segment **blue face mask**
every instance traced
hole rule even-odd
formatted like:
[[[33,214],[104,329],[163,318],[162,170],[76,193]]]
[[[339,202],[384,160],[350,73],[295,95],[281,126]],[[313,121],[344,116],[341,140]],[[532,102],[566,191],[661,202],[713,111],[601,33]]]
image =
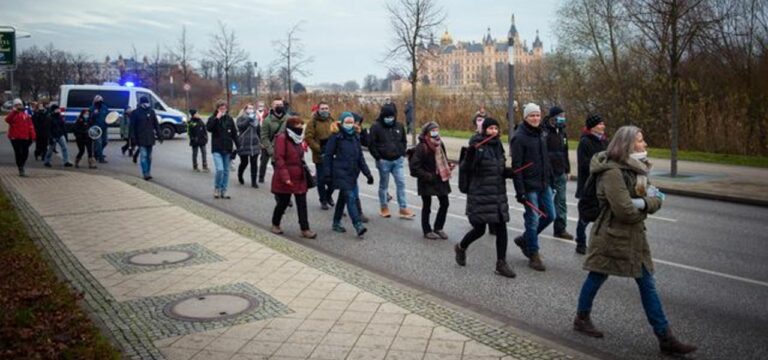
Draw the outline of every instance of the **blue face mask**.
[[[395,119],[394,117],[385,117],[384,120],[385,124],[390,125],[394,123]]]
[[[330,112],[328,111],[320,111],[319,114],[321,118],[326,119],[330,116]]]
[[[355,131],[354,124],[348,124],[346,123],[342,125],[343,130],[348,134],[353,134]]]
[[[439,136],[439,131],[433,130],[434,131],[430,131],[430,136],[433,138],[438,138]]]
[[[556,124],[559,126],[564,126],[566,123],[566,118],[564,117],[557,117],[556,120]]]

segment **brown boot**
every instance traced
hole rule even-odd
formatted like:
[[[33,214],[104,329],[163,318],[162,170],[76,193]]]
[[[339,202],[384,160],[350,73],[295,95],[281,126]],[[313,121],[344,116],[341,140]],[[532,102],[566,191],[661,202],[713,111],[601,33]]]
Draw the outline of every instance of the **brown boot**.
[[[577,315],[574,321],[573,327],[575,331],[580,332],[588,336],[597,338],[601,338],[605,335],[601,331],[597,330],[591,321],[589,312],[577,312]]]
[[[386,218],[390,218],[391,216],[391,214],[388,208],[389,207],[382,207],[379,214],[382,217]]]
[[[537,271],[545,271],[546,269],[541,259],[540,255],[537,253],[532,255],[531,256],[529,262],[529,267]]]
[[[504,260],[498,260],[496,266],[495,273],[498,275],[510,278],[514,278],[517,276],[514,272]]]
[[[403,219],[413,219],[415,216],[415,214],[411,209],[407,208],[402,208],[404,209],[400,209],[399,214],[400,218]]]
[[[315,239],[317,236],[318,235],[314,232],[310,230],[303,230],[302,233],[302,237],[303,237],[307,239]]]
[[[682,343],[676,339],[672,333],[671,329],[667,329],[666,335],[662,336],[657,336],[659,341],[660,351],[665,354],[672,355],[684,355],[696,351],[697,347],[690,345]]]

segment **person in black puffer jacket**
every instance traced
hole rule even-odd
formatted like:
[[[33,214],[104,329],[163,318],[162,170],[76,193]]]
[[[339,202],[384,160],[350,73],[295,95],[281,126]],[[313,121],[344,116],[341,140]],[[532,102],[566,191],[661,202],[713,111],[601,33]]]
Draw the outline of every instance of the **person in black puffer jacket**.
[[[466,266],[466,251],[469,245],[484,234],[486,225],[496,228],[496,250],[497,254],[496,273],[503,276],[513,278],[515,274],[506,262],[506,253],[508,240],[506,224],[509,220],[509,208],[506,192],[506,179],[512,177],[512,169],[505,166],[506,159],[503,147],[500,139],[500,127],[498,121],[492,118],[485,118],[483,125],[483,134],[476,134],[470,139],[469,146],[470,152],[467,156],[471,160],[472,174],[471,185],[467,197],[466,214],[473,229],[466,234],[460,243],[455,246],[456,262],[461,266]]]
[[[216,102],[215,113],[208,118],[206,125],[207,129],[211,134],[211,150],[214,162],[215,170],[215,184],[214,198],[231,199],[226,193],[228,187],[230,166],[233,153],[237,145],[238,137],[237,129],[234,121],[227,111],[228,107],[226,102],[220,100]]]
[[[605,150],[608,143],[605,133],[605,124],[603,119],[598,113],[590,116],[586,119],[577,151],[577,183],[576,198],[581,198],[585,184],[590,173],[590,164],[593,156]],[[576,252],[583,255],[586,254],[587,247],[586,242],[587,237],[586,230],[588,223],[580,218],[577,225],[576,236]]]
[[[87,109],[82,109],[74,124],[74,133],[78,150],[75,160],[75,166],[77,169],[84,154],[87,155],[88,163],[88,167],[92,169],[96,169],[93,147],[93,140],[89,137],[88,132],[91,127],[95,125],[94,120],[90,116],[90,111]]]
[[[516,199],[525,209],[524,219],[525,225],[525,233],[515,239],[515,244],[519,246],[525,256],[529,258],[529,267],[538,271],[546,271],[539,254],[538,236],[548,225],[552,223],[556,215],[553,202],[553,195],[551,187],[552,170],[548,156],[546,134],[541,127],[541,111],[538,105],[530,103],[524,107],[524,122],[519,127],[511,142],[512,162],[512,168],[515,169],[514,183],[516,194]]]
[[[199,151],[201,155],[202,165],[202,170],[205,172],[209,172],[207,161],[207,155],[206,146],[208,142],[208,137],[206,125],[197,113],[197,109],[190,109],[189,111],[191,119],[189,121],[187,130],[189,139],[189,144],[192,149],[192,155],[193,171],[199,171],[197,159]]]
[[[547,132],[547,141],[548,155],[552,171],[552,186],[554,193],[554,203],[556,211],[556,217],[554,221],[554,237],[561,238],[567,240],[573,240],[573,236],[567,232],[567,217],[566,186],[568,181],[568,177],[571,171],[570,166],[568,143],[566,131],[566,114],[564,110],[557,106],[553,106],[550,110],[542,125]]]

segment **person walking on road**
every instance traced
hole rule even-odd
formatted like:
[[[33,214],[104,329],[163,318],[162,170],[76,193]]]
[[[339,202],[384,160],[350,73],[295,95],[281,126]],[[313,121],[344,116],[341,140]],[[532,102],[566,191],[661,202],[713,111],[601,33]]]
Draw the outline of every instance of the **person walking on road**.
[[[441,140],[439,133],[439,125],[434,122],[428,122],[422,129],[419,138],[419,144],[414,148],[409,160],[409,167],[411,175],[417,178],[417,186],[418,194],[422,199],[421,227],[424,237],[431,240],[448,239],[448,235],[443,230],[446,220],[449,203],[448,196],[451,192],[450,181],[453,165],[448,162],[445,147]],[[439,207],[433,228],[430,224],[431,205],[433,196],[438,198]]]
[[[148,181],[152,179],[151,172],[153,145],[154,146],[156,138],[162,145],[163,139],[159,126],[158,118],[153,108],[151,108],[149,99],[145,96],[141,96],[139,103],[139,107],[132,113],[130,123],[130,133],[132,138],[132,142],[137,145],[140,156],[140,166],[144,180]]]
[[[71,167],[74,165],[69,162],[69,156],[67,144],[67,134],[64,121],[63,116],[62,118],[59,106],[55,104],[50,106],[49,125],[49,147],[44,158],[44,166],[51,167],[51,159],[57,143],[61,149],[61,153],[64,167]]]
[[[332,183],[333,188],[339,190],[339,197],[335,207],[332,227],[334,231],[342,233],[347,231],[341,224],[342,217],[345,205],[358,237],[362,238],[367,231],[363,224],[359,214],[357,200],[359,193],[357,180],[361,171],[365,175],[368,185],[373,184],[374,180],[363,156],[360,140],[356,130],[354,115],[350,112],[345,112],[340,115],[341,131],[329,138],[323,155],[325,168],[323,172],[326,182]]]
[[[241,111],[237,119],[237,125],[239,136],[239,147],[237,151],[240,159],[240,163],[238,167],[238,181],[242,186],[245,182],[243,176],[246,169],[250,163],[250,177],[251,187],[255,188],[259,188],[257,180],[259,167],[258,163],[258,159],[261,152],[261,142],[260,138],[261,126],[258,115],[254,106],[249,102]]]
[[[43,104],[41,103],[33,103],[31,107],[33,111],[31,117],[37,137],[36,136],[34,155],[35,160],[44,160],[46,154],[50,144],[50,133],[51,119]]]
[[[82,109],[74,124],[74,133],[78,151],[75,158],[75,168],[78,168],[83,155],[87,155],[88,167],[90,169],[97,169],[93,147],[93,141],[88,134],[91,127],[95,125],[88,109]]]
[[[198,172],[201,170],[198,166],[198,152],[200,155],[202,166],[202,171],[209,172],[207,160],[207,153],[206,146],[208,142],[208,135],[206,125],[197,113],[197,109],[190,109],[189,112],[190,116],[190,120],[188,124],[187,131],[189,141],[189,145],[192,149],[192,159],[193,171]]]
[[[308,176],[312,176],[304,169],[309,169],[304,161],[305,150],[303,121],[297,115],[289,115],[286,120],[286,130],[276,135],[274,142],[274,152],[275,168],[271,183],[271,189],[277,200],[273,213],[271,231],[276,234],[284,234],[280,226],[282,218],[290,202],[292,194],[296,201],[296,205],[302,237],[309,239],[315,239],[317,234],[310,229],[308,217],[306,196],[308,189]]]
[[[94,141],[94,149],[96,158],[99,163],[108,163],[105,159],[104,150],[107,146],[108,142],[108,135],[106,117],[109,112],[108,106],[104,102],[102,95],[96,95],[94,98],[93,104],[89,110],[94,122],[102,131],[101,137],[100,137]]]
[[[574,320],[574,330],[592,337],[602,338],[604,334],[594,326],[590,318],[594,297],[610,275],[634,278],[637,284],[646,316],[658,339],[661,352],[672,355],[683,355],[695,351],[697,347],[682,343],[673,335],[658,295],[653,274],[654,268],[649,245],[647,241],[645,221],[648,215],[657,212],[661,207],[665,196],[647,180],[652,166],[647,159],[646,144],[641,130],[634,126],[624,126],[619,129],[605,151],[598,154],[591,159],[590,172],[596,179],[597,198],[601,209],[591,235],[591,244],[583,268],[589,272],[581,290],[578,301],[577,314]]]
[[[513,279],[516,275],[506,261],[506,256],[508,241],[508,236],[506,224],[509,220],[509,207],[506,192],[506,179],[512,177],[512,169],[505,167],[506,160],[502,143],[500,139],[500,126],[498,121],[492,118],[485,118],[483,126],[483,133],[474,135],[469,142],[469,149],[468,160],[463,163],[462,171],[468,171],[472,174],[470,181],[471,185],[467,194],[466,214],[472,228],[454,248],[456,262],[461,266],[466,266],[466,251],[471,244],[484,235],[486,226],[496,229],[496,248],[497,260],[495,270],[496,274]]]
[[[568,179],[571,171],[570,166],[568,143],[566,131],[566,114],[564,110],[557,106],[553,106],[543,124],[546,128],[547,134],[547,150],[553,177],[552,185],[554,192],[554,202],[556,213],[556,217],[554,221],[554,237],[569,240],[574,240],[573,236],[567,232],[567,212],[566,191]]]
[[[554,207],[552,190],[550,186],[552,174],[547,148],[547,144],[541,123],[541,112],[538,105],[529,102],[524,108],[524,122],[518,129],[511,141],[512,164],[515,174],[513,178],[517,201],[525,208],[524,218],[525,232],[514,240],[515,244],[520,247],[523,253],[529,260],[529,267],[538,271],[546,271],[539,252],[538,235],[554,220],[556,213]]]
[[[133,110],[130,106],[125,109],[119,125],[120,133],[120,137],[126,142],[121,148],[122,155],[125,156],[126,152],[128,152],[129,156],[132,157],[136,145],[131,143],[130,134],[130,118]]]
[[[270,158],[274,162],[273,154],[274,150],[274,146],[273,142],[276,135],[284,130],[285,126],[284,124],[286,116],[286,108],[282,99],[280,98],[275,98],[272,103],[272,107],[269,114],[262,123],[261,130],[261,145],[267,154],[262,154],[262,162],[264,165],[260,170],[259,182],[263,184],[266,171],[266,162],[270,162]]]
[[[228,113],[227,103],[222,100],[216,102],[215,113],[208,118],[206,125],[207,129],[211,134],[211,151],[214,163],[215,170],[214,185],[214,198],[219,199],[232,199],[226,192],[228,188],[231,158],[237,144],[238,138],[237,129],[234,121]]]
[[[607,139],[605,133],[605,124],[603,118],[597,114],[589,116],[586,120],[584,128],[577,149],[577,181],[576,198],[581,199],[587,179],[589,176],[589,168],[592,157],[596,154],[605,150],[607,146]],[[576,232],[576,253],[581,254],[586,254],[587,246],[587,239],[586,230],[588,222],[579,216]]]
[[[26,176],[25,166],[29,153],[29,148],[36,139],[36,134],[34,124],[30,116],[24,110],[23,102],[17,98],[13,100],[13,109],[4,119],[9,126],[7,135],[12,145],[14,151],[15,159],[19,174],[22,178]]]
[[[317,189],[322,210],[327,210],[334,205],[332,197],[333,189],[331,185],[325,182],[326,177],[323,172],[324,170],[322,154],[329,138],[338,131],[338,127],[331,114],[329,104],[323,101],[318,104],[318,110],[312,114],[312,119],[306,127],[306,141],[313,153],[313,160],[317,175]]]
[[[396,109],[390,104],[381,107],[380,116],[370,129],[370,142],[369,151],[376,161],[380,177],[379,189],[378,193],[380,206],[380,216],[386,218],[391,217],[388,205],[388,191],[390,175],[394,176],[396,187],[400,219],[411,219],[416,215],[408,208],[406,194],[405,173],[404,168],[407,143],[405,128],[396,118]]]

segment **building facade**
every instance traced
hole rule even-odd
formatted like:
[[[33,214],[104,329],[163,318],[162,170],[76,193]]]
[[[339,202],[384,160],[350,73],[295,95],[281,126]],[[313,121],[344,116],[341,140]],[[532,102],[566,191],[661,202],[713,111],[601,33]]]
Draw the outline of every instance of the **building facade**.
[[[498,41],[492,37],[490,27],[481,42],[455,42],[447,29],[442,36],[439,44],[435,43],[434,39],[427,45],[422,46],[421,55],[424,62],[422,68],[422,81],[446,90],[486,89],[503,87],[507,84],[509,52],[509,40],[514,41],[514,56],[516,65],[526,65],[543,57],[543,45],[539,37],[538,32],[530,50],[526,42],[522,41],[515,25],[513,14],[510,28],[504,41]]]

